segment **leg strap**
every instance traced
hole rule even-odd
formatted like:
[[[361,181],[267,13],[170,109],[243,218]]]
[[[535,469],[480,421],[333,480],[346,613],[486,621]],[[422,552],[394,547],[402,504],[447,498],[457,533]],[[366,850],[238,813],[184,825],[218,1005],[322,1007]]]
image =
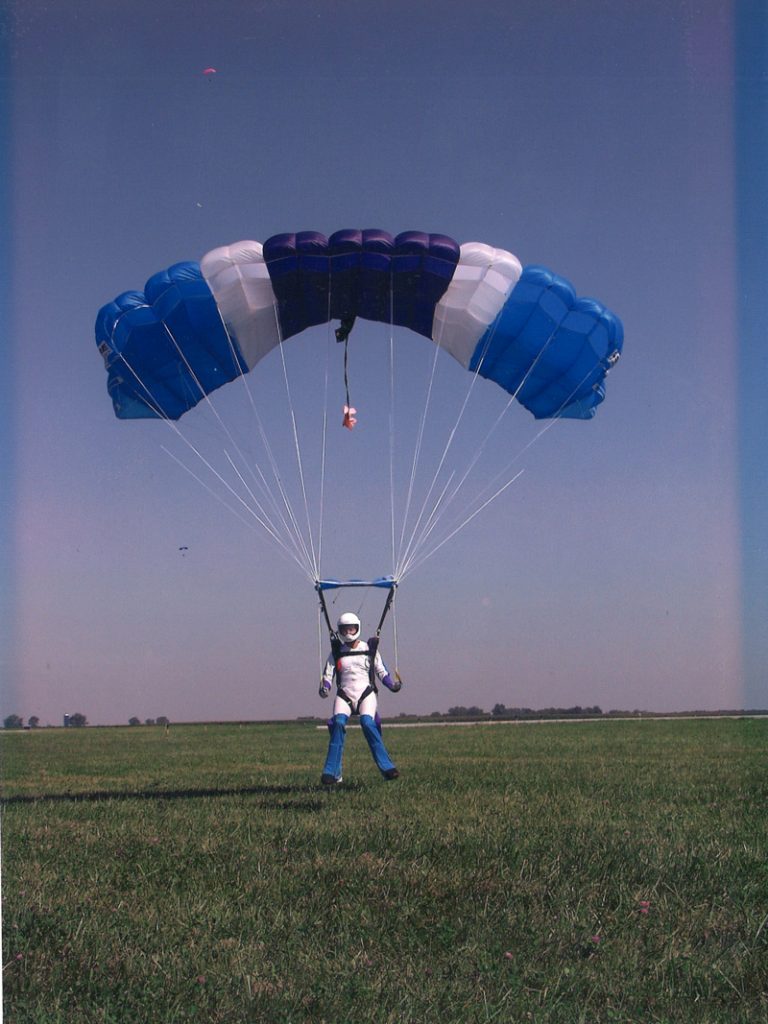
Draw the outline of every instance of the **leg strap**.
[[[369,684],[368,686],[360,696],[356,702],[340,687],[337,688],[337,695],[350,706],[352,715],[357,715],[359,707],[363,700],[372,693],[376,693],[377,691],[373,685]]]

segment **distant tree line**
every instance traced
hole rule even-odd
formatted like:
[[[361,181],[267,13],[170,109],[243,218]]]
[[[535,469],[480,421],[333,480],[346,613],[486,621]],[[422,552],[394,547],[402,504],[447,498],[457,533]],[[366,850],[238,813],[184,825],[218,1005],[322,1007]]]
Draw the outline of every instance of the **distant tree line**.
[[[40,727],[40,718],[35,715],[30,716],[25,726],[23,717],[16,714],[10,714],[4,718],[3,724],[5,729],[9,730],[30,729],[36,729]],[[63,724],[65,728],[81,728],[88,725],[87,717],[81,712],[63,716]],[[169,727],[171,721],[165,716],[160,716],[156,719],[148,718],[142,723],[138,717],[129,718],[129,726],[139,726],[143,724],[150,726],[155,725]]]
[[[4,729],[20,729],[24,728],[24,721],[22,717],[15,714],[11,714],[4,718]],[[27,728],[35,728],[39,726],[39,719],[35,716],[31,716],[29,720]]]
[[[38,716],[34,715],[30,716],[25,727],[23,717],[16,714],[12,714],[4,717],[4,729],[36,729],[40,727],[40,720]],[[86,716],[80,713],[64,716],[64,723],[65,727],[82,727],[88,725]]]
[[[432,712],[431,718],[443,717],[469,719],[487,719],[510,720],[540,718],[595,717],[603,716],[603,711],[599,706],[583,707],[578,705],[566,708],[562,707],[551,707],[540,709],[534,709],[526,707],[507,707],[503,704],[497,702],[490,713],[477,706],[455,706],[448,709],[447,715],[441,712]]]
[[[768,715],[768,709],[731,709],[660,712],[636,709],[632,710],[616,709],[604,711],[598,706],[549,707],[536,709],[525,707],[507,707],[503,704],[497,703],[490,712],[476,706],[457,706],[449,708],[447,712],[433,711],[428,717],[432,719],[459,719],[480,721],[570,718],[605,718],[706,717],[750,715],[755,716]],[[398,718],[419,717],[401,713]]]
[[[401,712],[397,717],[401,719],[439,719],[481,721],[501,721],[580,718],[629,718],[658,717],[660,713],[647,710],[623,710],[615,709],[605,712],[598,706],[549,707],[536,709],[527,707],[509,707],[497,702],[489,713],[477,705],[467,706],[459,705],[449,708],[447,712],[434,711],[428,716],[417,715]],[[660,716],[670,718],[696,716],[694,717],[736,716],[745,715],[768,716],[768,709],[731,709],[664,712]],[[6,730],[30,730],[40,728],[40,718],[35,715],[30,716],[26,725],[23,718],[15,713],[4,717],[3,724]],[[130,718],[128,723],[130,727],[153,726],[170,727],[170,720],[165,716],[141,720],[135,716]],[[89,725],[86,716],[80,712],[64,716],[64,727],[81,728]],[[298,721],[314,722],[318,720],[316,716],[301,716]]]

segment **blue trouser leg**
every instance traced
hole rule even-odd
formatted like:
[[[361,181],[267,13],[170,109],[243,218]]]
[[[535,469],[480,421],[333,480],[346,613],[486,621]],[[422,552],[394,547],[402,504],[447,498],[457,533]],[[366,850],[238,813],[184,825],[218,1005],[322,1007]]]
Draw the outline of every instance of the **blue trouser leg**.
[[[377,709],[374,716],[374,722],[378,731],[381,736],[382,733],[382,720]],[[333,726],[333,716],[327,720],[326,724],[329,732],[332,732]]]
[[[380,733],[376,726],[374,718],[369,715],[360,715],[360,721],[361,727],[369,746],[372,755],[377,766],[382,773],[395,767],[385,747]]]
[[[330,727],[331,732],[326,760],[323,770],[323,774],[328,774],[338,778],[342,775],[342,760],[348,716],[343,714],[338,714],[333,717]]]

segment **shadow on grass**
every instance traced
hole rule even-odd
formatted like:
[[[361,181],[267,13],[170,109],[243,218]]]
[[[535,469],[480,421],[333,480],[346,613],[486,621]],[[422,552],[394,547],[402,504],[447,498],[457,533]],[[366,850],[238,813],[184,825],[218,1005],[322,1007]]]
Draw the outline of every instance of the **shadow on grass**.
[[[315,811],[322,809],[324,802],[317,786],[306,784],[302,785],[267,785],[228,787],[199,787],[167,790],[153,787],[131,791],[109,790],[37,794],[33,795],[23,794],[13,795],[0,798],[0,806],[7,806],[45,802],[88,802],[205,799],[238,796],[262,798],[257,801],[263,807],[282,810]],[[313,799],[281,799],[281,797],[303,796]]]

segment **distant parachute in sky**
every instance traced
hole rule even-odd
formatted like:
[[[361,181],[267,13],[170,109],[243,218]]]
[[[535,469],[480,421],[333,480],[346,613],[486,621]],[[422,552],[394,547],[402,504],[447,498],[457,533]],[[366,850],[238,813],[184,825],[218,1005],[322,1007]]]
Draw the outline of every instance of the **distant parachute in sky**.
[[[591,418],[604,398],[604,377],[620,356],[623,340],[622,321],[597,300],[578,297],[568,281],[542,266],[522,266],[513,254],[480,242],[459,243],[444,235],[410,231],[394,236],[377,229],[339,231],[329,237],[313,231],[276,235],[264,242],[244,241],[212,250],[198,262],[180,262],[148,279],[143,291],[125,291],[101,309],[96,319],[96,340],[108,372],[108,389],[117,416],[123,419],[157,417],[176,420],[218,387],[253,369],[273,347],[314,325],[357,317],[402,326],[433,341],[467,369],[500,385],[537,418]]]

